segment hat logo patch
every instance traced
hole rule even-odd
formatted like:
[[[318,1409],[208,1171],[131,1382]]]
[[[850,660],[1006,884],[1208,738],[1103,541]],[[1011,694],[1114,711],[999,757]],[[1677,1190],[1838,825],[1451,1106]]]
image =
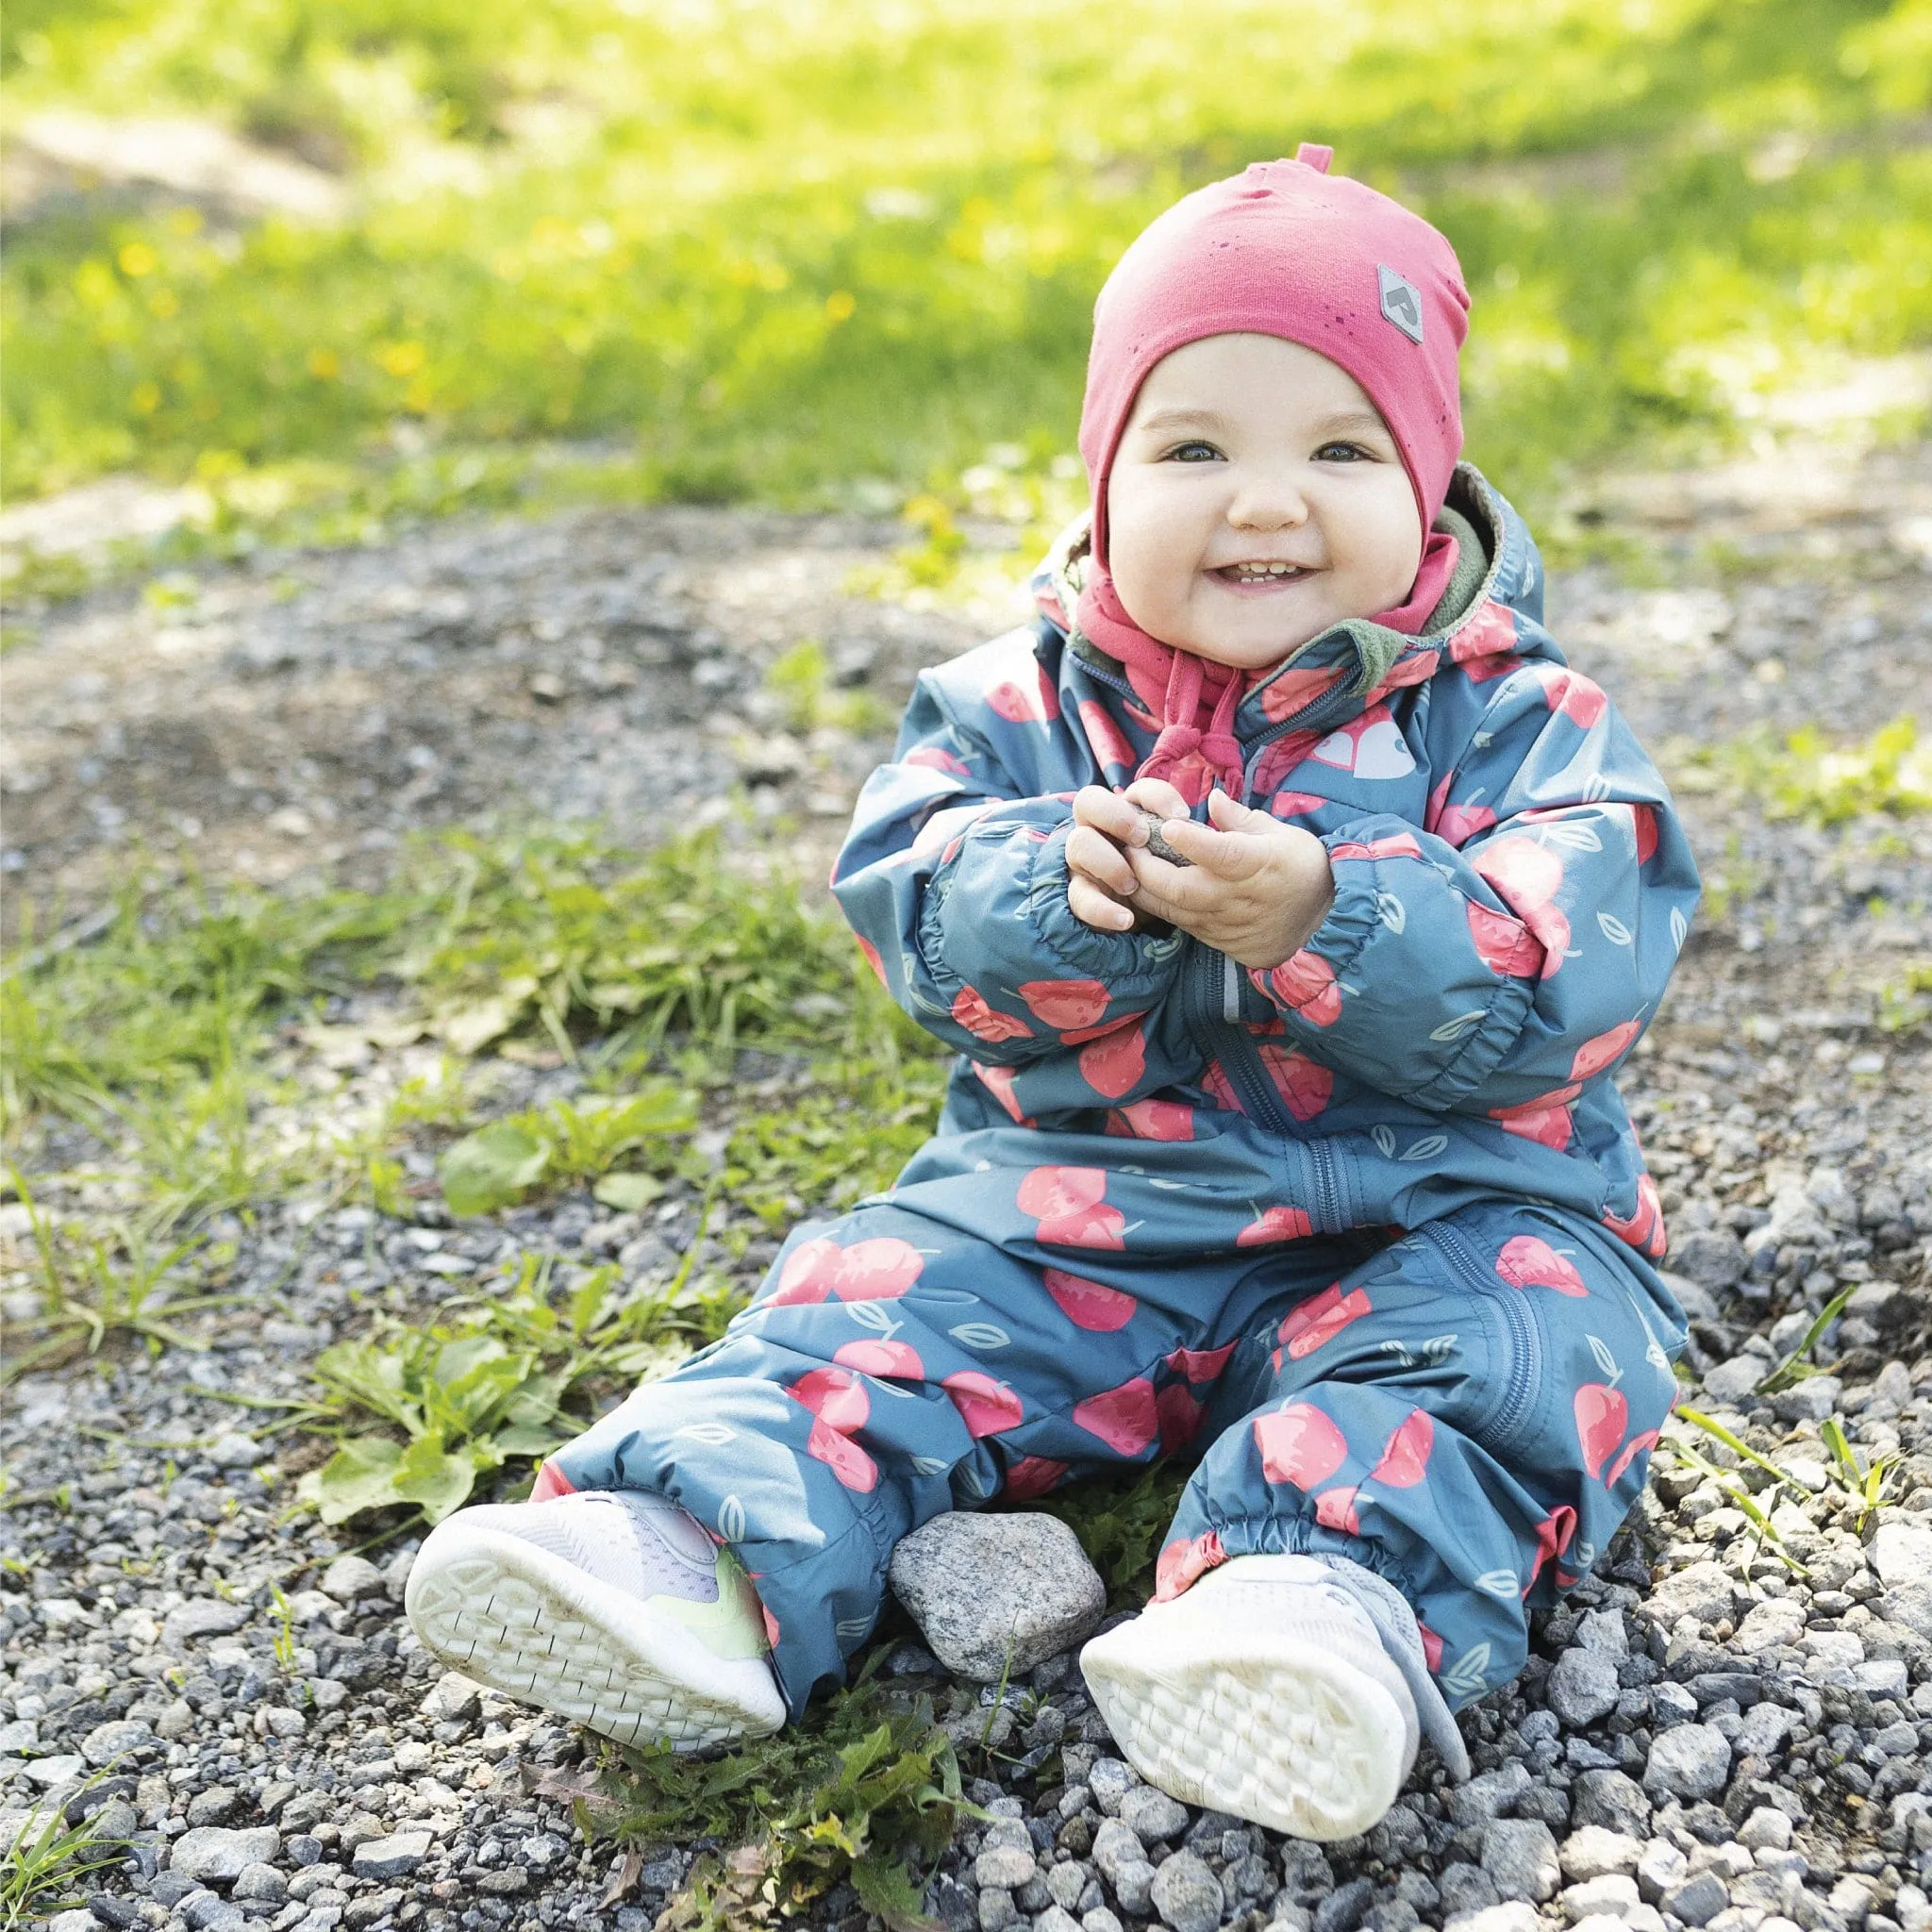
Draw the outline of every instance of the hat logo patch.
[[[1398,273],[1384,265],[1377,265],[1380,308],[1383,317],[1418,345],[1424,341],[1424,321],[1421,296],[1416,288]]]

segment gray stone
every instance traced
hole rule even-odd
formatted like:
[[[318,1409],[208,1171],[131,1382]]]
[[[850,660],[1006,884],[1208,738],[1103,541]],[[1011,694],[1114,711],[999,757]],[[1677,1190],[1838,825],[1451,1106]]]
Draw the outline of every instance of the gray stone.
[[[1558,1896],[1561,1909],[1572,1924],[1605,1914],[1619,1918],[1640,1903],[1638,1887],[1634,1878],[1625,1873],[1608,1873],[1590,1880],[1567,1886]]]
[[[270,1864],[257,1863],[244,1868],[234,1882],[230,1896],[237,1900],[258,1900],[276,1905],[288,1898],[288,1884],[282,1874]]]
[[[1738,1626],[1733,1645],[1746,1656],[1758,1656],[1769,1650],[1790,1646],[1797,1641],[1805,1629],[1805,1607],[1794,1598],[1771,1598],[1754,1605]]]
[[[1526,1766],[1513,1759],[1496,1771],[1475,1776],[1446,1793],[1446,1801],[1452,1823],[1462,1827],[1486,1824],[1505,1811],[1529,1790],[1532,1781]]]
[[[92,1913],[83,1907],[56,1913],[46,1921],[47,1932],[99,1932],[99,1924]]]
[[[1548,1826],[1535,1818],[1493,1821],[1483,1832],[1480,1864],[1504,1900],[1529,1900],[1540,1904],[1555,1895],[1560,1881],[1560,1864],[1554,1836]]]
[[[1494,1905],[1452,1918],[1446,1924],[1457,1932],[1539,1932],[1540,1923],[1534,1907],[1524,1901],[1513,1901]]]
[[[1636,1782],[1620,1771],[1598,1769],[1579,1773],[1573,1787],[1572,1818],[1574,1826],[1599,1825],[1611,1832],[1640,1839],[1647,1836],[1653,1805]]]
[[[250,1468],[266,1458],[271,1453],[268,1446],[239,1431],[233,1431],[219,1436],[202,1451],[206,1459],[221,1468],[229,1469]]]
[[[227,1884],[238,1877],[251,1864],[274,1862],[281,1842],[279,1830],[267,1826],[239,1829],[211,1826],[188,1829],[172,1846],[169,1866],[172,1872],[206,1884]]]
[[[1102,1757],[1093,1761],[1086,1780],[1097,1807],[1104,1815],[1111,1817],[1117,1814],[1124,1795],[1141,1782],[1132,1768],[1117,1757]]]
[[[1115,1883],[1118,1873],[1124,1866],[1146,1862],[1144,1847],[1131,1828],[1118,1819],[1105,1819],[1094,1834],[1091,1855],[1093,1865],[1109,1884]]]
[[[1070,1911],[1057,1904],[1051,1904],[1033,1920],[1033,1932],[1080,1932],[1080,1923]]]
[[[1374,1899],[1374,1885],[1366,1878],[1358,1878],[1339,1887],[1316,1907],[1311,1932],[1356,1932]]]
[[[1703,1374],[1702,1383],[1705,1392],[1713,1402],[1726,1406],[1738,1406],[1747,1403],[1773,1365],[1753,1355],[1740,1355],[1716,1364]]]
[[[1052,1865],[1046,1872],[1045,1880],[1048,1891],[1055,1903],[1071,1911],[1075,1907],[1089,1880],[1088,1867],[1076,1858]]]
[[[1772,1408],[1780,1419],[1787,1422],[1811,1421],[1823,1422],[1836,1411],[1842,1391],[1840,1377],[1815,1374],[1769,1398]]]
[[[1684,1853],[1667,1839],[1657,1839],[1646,1844],[1636,1873],[1641,1897],[1654,1904],[1667,1891],[1682,1881],[1688,1870],[1688,1860]]]
[[[1688,1614],[1702,1625],[1731,1617],[1737,1583],[1732,1574],[1714,1561],[1704,1560],[1691,1564],[1656,1585],[1647,1602],[1641,1607],[1653,1620],[1670,1626]]]
[[[1932,1528],[1893,1519],[1880,1524],[1866,1553],[1886,1592],[1885,1613],[1888,1620],[1907,1626],[1922,1637],[1932,1639]]]
[[[937,1657],[953,1674],[985,1683],[1025,1671],[1086,1640],[1106,1612],[1106,1589],[1068,1525],[1044,1514],[953,1511],[937,1516],[896,1544],[889,1570],[892,1588]]]
[[[482,1688],[477,1682],[458,1673],[446,1672],[423,1698],[419,1707],[420,1713],[433,1723],[459,1719],[467,1721],[475,1717],[479,1711]]]
[[[1104,1906],[1089,1908],[1081,1917],[1082,1932],[1123,1932],[1121,1922],[1113,1912]]]
[[[1447,1864],[1442,1870],[1438,1880],[1442,1910],[1452,1920],[1493,1907],[1501,1901],[1493,1881],[1477,1865],[1457,1861]]]
[[[978,1922],[982,1932],[1006,1932],[1020,1920],[1010,1893],[1002,1888],[988,1888],[980,1891],[978,1898]]]
[[[1146,1917],[1152,1909],[1152,1889],[1157,1868],[1143,1859],[1138,1863],[1122,1865],[1111,1881],[1116,1900],[1124,1912],[1135,1917]]]
[[[122,1719],[106,1722],[91,1729],[82,1741],[82,1753],[89,1764],[95,1767],[105,1767],[126,1756],[133,1755],[156,1744],[155,1735],[146,1723],[131,1719]]]
[[[1189,1814],[1186,1807],[1171,1796],[1152,1786],[1143,1784],[1128,1790],[1120,1801],[1118,1819],[1134,1832],[1143,1845],[1176,1839],[1188,1829]]]
[[[1662,1910],[1689,1926],[1702,1927],[1729,1905],[1729,1896],[1722,1880],[1714,1871],[1706,1871],[1667,1891],[1660,1902]]]
[[[358,1876],[381,1880],[404,1876],[415,1871],[427,1856],[432,1842],[432,1834],[426,1830],[405,1830],[387,1837],[371,1840],[358,1845],[353,1855],[352,1869]]]
[[[982,1889],[996,1888],[1016,1890],[1037,1876],[1037,1862],[1031,1852],[1011,1844],[997,1844],[981,1851],[975,1859],[974,1877]]]
[[[1721,1731],[1708,1724],[1685,1724],[1665,1731],[1654,1740],[1645,1772],[1644,1788],[1653,1793],[1690,1800],[1710,1798],[1723,1790],[1730,1774],[1731,1746]]]
[[[248,1605],[213,1599],[195,1599],[181,1605],[170,1612],[162,1624],[161,1641],[166,1649],[177,1651],[189,1642],[208,1637],[232,1633],[247,1623],[252,1613]]]
[[[1700,1286],[1716,1291],[1733,1288],[1744,1275],[1747,1259],[1742,1244],[1728,1230],[1714,1229],[1691,1229],[1673,1239],[1670,1255],[1676,1270]]]
[[[1614,1657],[1574,1645],[1560,1654],[1545,1684],[1548,1706],[1567,1728],[1581,1730],[1601,1719],[1615,1707],[1622,1690]]]
[[[1782,1748],[1790,1732],[1802,1722],[1799,1713],[1768,1701],[1760,1701],[1743,1715],[1733,1741],[1739,1755],[1768,1758]]]
[[[1215,1932],[1221,1922],[1224,1895],[1221,1884],[1204,1859],[1194,1853],[1186,1850],[1174,1853],[1159,1866],[1152,1882],[1149,1897],[1163,1922],[1176,1932]]]
[[[1559,1847],[1558,1857],[1564,1875],[1574,1883],[1587,1883],[1606,1875],[1633,1874],[1643,1850],[1641,1841],[1634,1837],[1591,1824],[1572,1832]]]
[[[1793,1832],[1792,1820],[1784,1812],[1773,1806],[1755,1808],[1737,1829],[1737,1843],[1748,1850],[1771,1849],[1782,1851],[1790,1847]]]
[[[352,1604],[363,1598],[387,1593],[383,1572],[374,1563],[359,1556],[344,1555],[336,1558],[328,1565],[322,1577],[320,1587],[324,1593],[340,1604]]]

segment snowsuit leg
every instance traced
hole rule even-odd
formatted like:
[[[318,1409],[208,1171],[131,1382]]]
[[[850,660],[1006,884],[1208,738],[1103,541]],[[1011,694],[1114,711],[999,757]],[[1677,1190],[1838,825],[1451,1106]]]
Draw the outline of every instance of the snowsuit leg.
[[[1005,1495],[1015,1502],[1099,1470],[1150,1462],[1191,1442],[1202,1425],[1207,1390],[1245,1331],[1271,1328],[1270,1301],[1315,1290],[1363,1251],[1360,1240],[1295,1242],[1268,1254],[1217,1255],[1191,1264],[1117,1253],[1069,1254],[1069,1267],[1011,1253],[970,1229],[984,1219],[946,1188],[957,1221],[885,1203],[791,1235],[754,1301],[722,1340],[639,1391],[549,1460],[571,1489],[639,1489],[671,1497],[738,1552],[764,1603],[775,1668],[794,1718],[822,1680],[843,1681],[845,1661],[874,1627],[895,1542],[935,1514]]]
[[[1653,1270],[1631,1250],[1579,1216],[1499,1199],[1426,1224],[1246,1334],[1216,1384],[1203,1435],[1212,1442],[1182,1498],[1160,1564],[1158,1594],[1174,1596],[1220,1560],[1253,1552],[1335,1552],[1365,1564],[1395,1584],[1419,1615],[1431,1669],[1454,1708],[1515,1677],[1527,1655],[1527,1609],[1549,1605],[1593,1562],[1642,1489],[1651,1448],[1675,1397],[1671,1362],[1683,1344],[1682,1313]]]

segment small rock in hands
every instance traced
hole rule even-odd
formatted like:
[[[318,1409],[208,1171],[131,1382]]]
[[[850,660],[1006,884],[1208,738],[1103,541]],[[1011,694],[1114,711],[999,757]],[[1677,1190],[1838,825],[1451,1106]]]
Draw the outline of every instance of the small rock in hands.
[[[1146,851],[1174,866],[1187,867],[1192,863],[1171,846],[1164,837],[1163,827],[1168,821],[1159,814],[1142,808],[1142,818],[1147,836]]]

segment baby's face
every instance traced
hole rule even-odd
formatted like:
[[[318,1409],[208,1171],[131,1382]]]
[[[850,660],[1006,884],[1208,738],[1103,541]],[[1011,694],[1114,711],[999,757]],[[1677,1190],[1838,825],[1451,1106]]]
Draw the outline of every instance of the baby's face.
[[[1117,591],[1130,617],[1153,638],[1216,662],[1249,670],[1271,666],[1338,622],[1391,609],[1407,600],[1420,561],[1424,535],[1414,494],[1390,431],[1361,388],[1337,364],[1310,349],[1273,337],[1242,333],[1208,337],[1174,350],[1155,366],[1140,391],[1108,484],[1108,562]]]

